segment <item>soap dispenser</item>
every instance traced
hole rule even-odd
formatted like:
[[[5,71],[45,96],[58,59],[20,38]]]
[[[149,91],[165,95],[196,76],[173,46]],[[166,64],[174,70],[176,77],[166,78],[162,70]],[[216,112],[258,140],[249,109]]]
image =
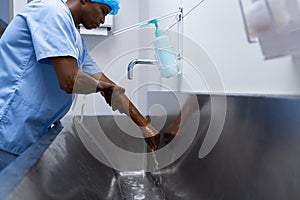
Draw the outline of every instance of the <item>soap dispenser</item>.
[[[161,71],[162,76],[166,78],[168,78],[175,75],[179,73],[179,69],[177,64],[177,60],[172,46],[170,40],[159,27],[158,24],[158,19],[154,19],[149,21],[142,25],[140,26],[144,26],[150,24],[154,24],[156,29],[155,32],[155,38],[153,42],[156,58],[159,64],[159,67]]]

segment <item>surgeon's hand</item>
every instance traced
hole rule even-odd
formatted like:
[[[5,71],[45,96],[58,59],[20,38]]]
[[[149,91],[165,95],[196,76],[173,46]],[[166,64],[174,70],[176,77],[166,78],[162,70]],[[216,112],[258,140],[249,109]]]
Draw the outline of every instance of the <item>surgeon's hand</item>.
[[[119,86],[109,83],[103,81],[99,81],[97,87],[98,90],[105,99],[107,104],[112,107],[112,109],[113,111],[118,110],[122,113],[124,113],[120,97],[124,94],[125,90],[125,89]]]
[[[150,124],[146,125],[148,126],[140,127],[142,132],[144,136],[145,141],[154,153],[155,150],[156,151],[159,145],[160,141],[160,135],[159,131],[158,131]]]

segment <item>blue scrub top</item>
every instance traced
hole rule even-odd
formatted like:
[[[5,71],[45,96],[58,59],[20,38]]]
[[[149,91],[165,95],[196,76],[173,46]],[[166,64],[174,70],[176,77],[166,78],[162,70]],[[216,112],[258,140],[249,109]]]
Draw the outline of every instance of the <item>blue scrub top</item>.
[[[12,21],[4,33],[0,40],[0,145],[0,149],[16,154],[20,154],[28,147],[39,139],[53,123],[63,117],[69,109],[72,103],[72,95],[67,93],[61,89],[53,66],[48,58],[63,56],[70,56],[77,59],[79,68],[84,72],[91,75],[102,71],[91,58],[86,49],[85,45],[78,32],[75,26],[70,12],[64,0],[34,0],[22,9]]]

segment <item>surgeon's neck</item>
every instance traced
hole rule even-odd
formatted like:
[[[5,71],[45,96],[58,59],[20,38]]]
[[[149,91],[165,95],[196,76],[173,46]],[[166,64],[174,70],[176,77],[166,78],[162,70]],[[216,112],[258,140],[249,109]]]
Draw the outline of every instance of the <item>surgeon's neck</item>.
[[[71,12],[72,16],[75,26],[78,26],[80,23],[80,17],[81,1],[79,0],[67,0],[67,2],[66,3]]]

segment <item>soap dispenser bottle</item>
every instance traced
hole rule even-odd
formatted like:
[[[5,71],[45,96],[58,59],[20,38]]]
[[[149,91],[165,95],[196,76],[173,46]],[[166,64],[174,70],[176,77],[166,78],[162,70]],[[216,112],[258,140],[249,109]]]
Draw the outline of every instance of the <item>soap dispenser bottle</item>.
[[[179,69],[177,64],[177,60],[171,44],[170,40],[159,27],[158,25],[158,21],[159,20],[155,19],[147,22],[146,24],[142,25],[143,26],[149,24],[154,24],[156,29],[155,32],[155,38],[153,42],[156,58],[157,60],[163,77],[168,78],[175,75],[179,73]]]

